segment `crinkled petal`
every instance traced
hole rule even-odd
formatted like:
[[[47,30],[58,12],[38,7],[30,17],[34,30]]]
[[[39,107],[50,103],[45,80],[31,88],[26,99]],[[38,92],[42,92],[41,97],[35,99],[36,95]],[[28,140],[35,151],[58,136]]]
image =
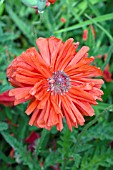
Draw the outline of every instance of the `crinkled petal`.
[[[10,96],[14,96],[14,105],[30,100],[26,112],[26,114],[31,116],[29,123],[32,127],[34,125],[40,128],[45,128],[49,130],[54,126],[60,131],[63,129],[63,119],[65,118],[69,129],[72,131],[73,126],[77,128],[79,125],[83,125],[85,121],[84,116],[94,116],[94,111],[92,106],[97,104],[96,100],[102,100],[100,96],[104,93],[100,89],[104,81],[93,77],[102,76],[102,71],[98,68],[90,63],[94,62],[94,57],[88,58],[88,53],[89,48],[85,46],[81,48],[78,52],[76,51],[78,47],[79,43],[73,43],[73,38],[68,39],[66,42],[61,42],[63,41],[53,36],[49,38],[41,38],[37,39],[36,43],[38,47],[38,52],[35,47],[30,48],[24,52],[18,57],[14,59],[10,65],[7,70],[7,75],[10,82],[15,88],[9,91]]]

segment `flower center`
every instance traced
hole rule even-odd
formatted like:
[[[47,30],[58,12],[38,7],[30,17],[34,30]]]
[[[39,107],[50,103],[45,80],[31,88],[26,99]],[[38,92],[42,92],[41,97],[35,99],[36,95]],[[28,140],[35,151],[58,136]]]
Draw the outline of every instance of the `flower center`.
[[[47,79],[49,84],[49,87],[47,91],[50,91],[51,93],[56,95],[57,94],[61,94],[62,95],[69,91],[69,89],[71,86],[70,80],[69,76],[68,76],[62,71],[58,71],[52,74],[54,75],[52,77]]]

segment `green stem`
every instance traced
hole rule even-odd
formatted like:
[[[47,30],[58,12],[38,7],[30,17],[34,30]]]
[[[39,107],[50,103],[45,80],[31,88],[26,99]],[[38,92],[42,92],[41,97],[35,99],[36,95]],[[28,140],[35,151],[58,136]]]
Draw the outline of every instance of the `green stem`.
[[[46,136],[48,131],[45,129],[44,128],[41,134],[41,137],[39,143],[37,143],[37,145],[35,149],[36,156],[38,156],[41,149],[42,149],[42,145]]]
[[[34,167],[37,168],[33,170],[36,170],[38,167],[38,170],[40,170],[44,168],[40,166],[40,162],[36,160],[38,160],[38,157],[43,147],[43,144],[48,132],[48,130],[44,129],[43,128],[40,139],[38,139],[36,145],[35,150],[34,154],[35,152],[34,159]]]
[[[78,136],[77,141],[78,146],[79,145],[81,141],[81,138],[90,127],[95,123],[96,123],[101,116],[105,115],[105,112],[106,114],[109,110],[113,110],[113,105],[111,105],[108,107],[94,119],[85,126],[82,131]]]
[[[112,43],[113,41],[112,35],[104,28],[104,27],[99,24],[94,20],[86,14],[85,15],[88,19],[92,21],[92,23],[93,23],[105,33],[111,41]]]

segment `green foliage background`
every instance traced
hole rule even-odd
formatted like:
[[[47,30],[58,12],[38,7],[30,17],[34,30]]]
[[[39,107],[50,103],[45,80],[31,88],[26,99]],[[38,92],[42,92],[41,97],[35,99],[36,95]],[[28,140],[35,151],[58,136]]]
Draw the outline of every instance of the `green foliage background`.
[[[62,170],[113,170],[113,144],[110,143],[113,141],[113,81],[107,83],[106,81],[102,88],[104,92],[103,98],[103,102],[99,102],[98,106],[94,107],[96,115],[91,118],[87,117],[84,127],[80,127],[70,132],[67,127],[66,123],[64,121],[64,128],[62,132],[57,132],[55,128],[50,131],[39,129],[35,127],[30,127],[28,124],[29,119],[25,112],[27,104],[25,103],[15,107],[6,107],[0,104],[0,169],[3,170],[9,169],[10,170],[52,170],[50,169]],[[39,36],[48,37],[52,35],[62,39],[64,41],[70,37],[74,37],[75,42],[80,41],[80,46],[87,45],[91,48],[89,54],[95,56],[102,55],[102,59],[96,57],[95,64],[103,70],[104,70],[107,64],[109,64],[111,73],[113,74],[113,0],[58,0],[55,4],[48,7],[41,16],[35,13],[35,10],[26,6],[19,0],[1,0],[0,3],[0,83],[0,93],[11,88],[11,87],[7,80],[6,73],[6,69],[7,67],[15,57],[20,55],[22,51],[24,51],[31,46],[36,46],[35,41]],[[41,137],[37,139],[35,149],[33,152],[27,151],[27,145],[25,142],[25,138],[33,131],[39,133]],[[82,34],[85,29],[89,30],[88,38],[86,42],[83,41]],[[91,29],[88,25],[92,24],[96,33],[96,39],[94,39]],[[15,151],[14,159],[11,158],[9,154],[13,147]],[[7,117],[13,124],[17,124],[19,126],[14,126],[5,122]],[[104,54],[108,54],[107,60],[104,62]],[[61,22],[62,17],[66,19],[65,23]],[[56,145],[56,149],[54,149],[54,141]]]

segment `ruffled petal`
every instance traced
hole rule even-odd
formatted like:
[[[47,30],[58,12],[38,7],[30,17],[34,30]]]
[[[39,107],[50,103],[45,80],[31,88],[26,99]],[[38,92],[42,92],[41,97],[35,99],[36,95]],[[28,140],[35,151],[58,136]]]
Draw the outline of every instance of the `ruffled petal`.
[[[70,49],[71,46],[74,46],[72,45],[73,39],[71,38],[65,42],[58,56],[57,59],[56,63],[55,63],[55,71],[57,71],[58,70],[61,63],[61,61],[64,61],[64,60],[66,57],[70,57],[70,61],[72,59],[72,55],[71,56],[68,54],[68,50]],[[68,55],[67,54],[68,54]],[[67,56],[66,56],[67,55]]]
[[[22,88],[18,88],[12,89],[9,91],[9,96],[14,96],[15,98],[15,100],[14,105],[15,105],[25,102],[25,101],[30,99],[31,98],[32,98],[30,94],[29,93],[29,92],[31,88],[32,87],[26,87]]]
[[[39,100],[38,102],[35,98],[35,100],[31,101],[28,106],[26,112],[27,115],[29,115],[34,111],[37,106],[39,102]]]
[[[67,73],[70,69],[71,70],[75,67],[76,63],[78,63],[85,55],[89,49],[89,47],[85,46],[83,46],[77,53],[71,61],[65,70]]]
[[[48,43],[48,39],[42,38],[40,38],[36,40],[36,43],[38,47],[39,51],[41,55],[41,56],[48,65],[50,65],[50,57],[51,59],[50,55]]]

